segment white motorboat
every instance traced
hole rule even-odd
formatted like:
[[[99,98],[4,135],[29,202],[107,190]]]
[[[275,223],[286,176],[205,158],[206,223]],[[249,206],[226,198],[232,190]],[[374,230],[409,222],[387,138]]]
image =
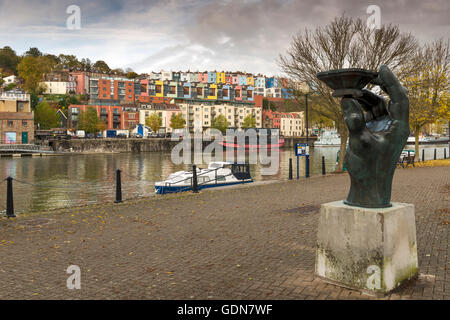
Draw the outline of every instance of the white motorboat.
[[[238,184],[249,183],[254,182],[250,175],[248,164],[244,164],[227,162],[211,162],[206,170],[197,168],[196,172],[198,189],[210,188]],[[193,189],[193,171],[179,171],[169,175],[169,176],[166,180],[155,183],[155,194],[163,194],[188,191]]]

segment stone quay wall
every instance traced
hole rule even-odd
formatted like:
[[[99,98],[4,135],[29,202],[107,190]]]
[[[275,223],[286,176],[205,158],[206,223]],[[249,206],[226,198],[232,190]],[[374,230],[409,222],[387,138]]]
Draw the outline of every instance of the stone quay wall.
[[[49,145],[53,151],[60,152],[141,152],[152,152],[171,151],[175,145],[179,144],[179,141],[173,141],[169,138],[162,138],[134,139],[130,138],[126,139],[113,138],[105,139],[82,139],[60,140],[50,140]],[[306,142],[306,137],[287,137],[283,148],[293,148],[296,143],[302,143]],[[209,141],[203,141],[203,149],[212,142]],[[316,140],[314,137],[309,139],[311,145]],[[192,149],[194,146],[194,141],[191,141]]]

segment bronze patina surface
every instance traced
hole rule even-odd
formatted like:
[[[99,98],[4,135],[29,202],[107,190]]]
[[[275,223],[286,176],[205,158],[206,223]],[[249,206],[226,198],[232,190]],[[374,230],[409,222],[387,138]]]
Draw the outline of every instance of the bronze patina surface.
[[[336,96],[342,96],[341,105],[349,132],[349,143],[344,161],[349,173],[351,181],[351,187],[347,198],[344,202],[348,205],[371,208],[381,208],[390,206],[392,181],[397,162],[409,136],[409,102],[406,90],[387,66],[380,66],[379,73],[360,69],[343,69],[319,73],[317,77],[337,92]],[[378,86],[389,95],[390,99],[388,105],[384,98],[364,88],[370,82]]]

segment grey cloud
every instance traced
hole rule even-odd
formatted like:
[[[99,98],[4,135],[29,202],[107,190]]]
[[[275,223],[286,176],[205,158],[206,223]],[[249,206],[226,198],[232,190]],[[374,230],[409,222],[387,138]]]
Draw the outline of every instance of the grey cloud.
[[[49,0],[0,0],[0,39],[3,33],[17,34],[17,44],[25,32],[28,39],[34,32],[37,39],[46,37],[49,33],[56,41],[62,37],[75,39],[79,44],[85,34],[88,42],[97,41],[105,51],[125,51],[124,47],[133,52],[133,61],[128,61],[129,57],[114,56],[114,61],[106,61],[118,67],[133,66],[137,71],[148,72],[155,68],[191,69],[198,64],[198,69],[243,70],[251,72],[279,73],[275,60],[279,54],[286,51],[294,34],[306,27],[311,28],[328,23],[336,16],[343,14],[366,19],[366,7],[373,3],[380,6],[382,23],[398,24],[402,31],[411,32],[422,41],[429,41],[439,37],[448,37],[450,29],[448,19],[450,8],[450,0],[423,1],[419,0],[362,1],[358,0],[163,0],[146,1],[142,0],[119,1],[101,0],[97,1]],[[64,30],[66,6],[76,1],[82,9],[83,30],[77,34],[71,34]],[[76,51],[76,43],[67,50]],[[40,48],[50,52],[53,48]],[[4,45],[15,46],[13,42]],[[93,58],[99,52],[92,52]]]

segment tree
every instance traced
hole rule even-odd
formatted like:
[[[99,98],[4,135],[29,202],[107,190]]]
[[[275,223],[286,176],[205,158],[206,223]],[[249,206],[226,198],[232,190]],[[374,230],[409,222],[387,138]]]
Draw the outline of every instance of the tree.
[[[51,108],[47,102],[42,102],[37,105],[34,115],[34,119],[36,124],[39,124],[39,129],[43,130],[47,130],[49,129],[58,127],[60,122],[56,111],[52,108]]]
[[[31,110],[35,110],[39,102],[39,100],[38,95],[32,92],[30,94],[30,104]]]
[[[242,128],[246,129],[251,128],[255,128],[256,126],[256,118],[249,114],[244,118]]]
[[[97,132],[102,132],[108,129],[108,128],[107,124],[103,121],[100,121],[98,124],[97,128]]]
[[[179,114],[172,114],[170,122],[170,127],[173,129],[181,129],[185,127],[186,122],[182,115],[182,113],[177,113]]]
[[[96,62],[95,63],[93,66],[95,68],[100,72],[105,73],[110,73],[111,70],[107,64],[102,60],[100,60]]]
[[[49,64],[45,62],[45,58],[41,57],[25,56],[17,67],[19,75],[24,81],[24,90],[34,93],[40,93],[44,90],[40,85],[44,74],[50,71]]]
[[[76,96],[70,95],[65,95],[61,96],[58,102],[58,106],[63,109],[65,109],[69,106],[73,104],[76,105],[81,104],[81,103],[77,98]]]
[[[82,71],[91,72],[93,67],[91,62],[89,58],[82,58],[82,59],[79,66]]]
[[[125,74],[124,70],[120,68],[118,68],[111,70],[110,74],[111,73],[112,74],[119,75],[123,76]]]
[[[97,133],[99,130],[100,119],[98,117],[96,109],[92,107],[88,107],[86,111],[81,112],[79,117],[78,128],[79,130],[83,130],[87,133]]]
[[[37,48],[35,47],[33,47],[29,49],[25,54],[25,56],[31,56],[36,58],[41,56],[43,55],[41,51]]]
[[[56,68],[60,70],[65,69],[73,70],[80,66],[80,62],[78,60],[75,55],[67,55],[61,54],[59,55],[58,56],[58,63],[56,67]]]
[[[145,119],[145,123],[154,133],[158,132],[162,125],[162,118],[155,112]]]
[[[129,71],[126,75],[127,78],[130,79],[134,79],[138,77],[139,76],[136,72],[132,71],[130,73]]]
[[[336,18],[330,23],[324,27],[318,27],[314,30],[307,29],[303,32],[299,32],[293,39],[286,55],[280,55],[278,63],[283,72],[289,77],[292,82],[308,84],[318,95],[315,103],[311,105],[311,109],[316,109],[319,114],[334,121],[337,129],[341,137],[340,154],[337,172],[342,170],[348,136],[348,130],[345,124],[339,100],[332,96],[332,90],[315,76],[319,72],[352,67],[378,71],[381,64],[386,64],[400,78],[409,74],[413,70],[404,68],[418,46],[416,39],[410,34],[401,33],[398,26],[384,25],[379,29],[371,29],[361,20],[342,16]]]
[[[213,121],[212,119],[211,127],[220,131],[224,134],[225,134],[228,127],[228,122],[225,116],[221,114],[217,115],[219,116],[214,117]]]
[[[17,66],[20,62],[21,58],[17,56],[15,51],[10,48],[9,46],[6,46],[1,49],[0,50],[0,68],[3,69],[2,74],[3,78],[4,77],[8,75],[17,74]]]
[[[429,45],[425,45],[419,52],[418,57],[426,63],[420,67],[415,69],[414,74],[406,78],[403,83],[408,91],[410,106],[409,118],[411,131],[415,134],[415,155],[417,161],[419,158],[419,135],[424,126],[428,124],[434,123],[441,119],[448,121],[450,120],[449,94],[450,84],[449,80],[450,64],[450,55],[449,40],[445,41],[441,39]]]
[[[5,91],[9,91],[15,88],[16,86],[16,84],[14,83],[9,83],[7,86],[6,84]]]

